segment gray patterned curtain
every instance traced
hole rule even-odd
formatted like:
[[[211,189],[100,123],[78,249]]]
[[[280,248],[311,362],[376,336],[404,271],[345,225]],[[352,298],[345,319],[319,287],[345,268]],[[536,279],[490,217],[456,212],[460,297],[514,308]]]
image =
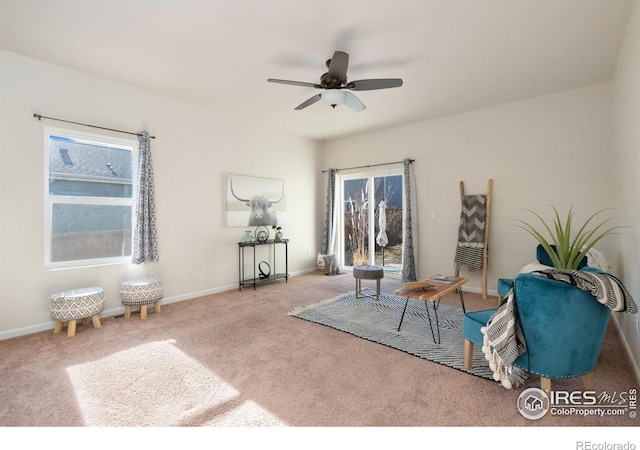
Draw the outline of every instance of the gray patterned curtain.
[[[336,181],[337,169],[331,169],[328,171],[327,194],[326,200],[325,223],[323,238],[322,253],[324,255],[333,253],[335,239],[336,217],[336,204],[335,200],[336,194]]]
[[[417,205],[415,193],[415,176],[411,160],[409,159],[404,159],[404,174],[403,178],[404,182],[405,210],[403,237],[403,257],[402,282],[417,281],[417,265],[415,257],[417,252]]]
[[[154,184],[152,161],[150,146],[149,133],[144,131],[138,135],[139,145],[138,188],[136,210],[136,223],[134,232],[132,261],[135,265],[147,262],[154,262],[159,260],[158,243],[156,225],[156,218]]]

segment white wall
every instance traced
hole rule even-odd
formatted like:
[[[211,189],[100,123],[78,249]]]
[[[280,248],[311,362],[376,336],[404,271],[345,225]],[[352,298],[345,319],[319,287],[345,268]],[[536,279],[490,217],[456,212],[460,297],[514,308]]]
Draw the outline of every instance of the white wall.
[[[551,220],[551,203],[563,213],[573,204],[577,220],[583,221],[596,210],[613,206],[611,181],[611,91],[607,83],[438,119],[355,137],[325,143],[325,169],[375,164],[414,158],[417,189],[419,244],[419,278],[438,273],[452,273],[460,210],[459,182],[464,181],[466,194],[486,194],[488,179],[494,179],[490,223],[488,289],[495,294],[498,277],[513,277],[524,265],[535,260],[535,240],[524,231],[514,226],[512,219],[534,219],[522,209],[531,209]],[[464,276],[472,275],[467,289],[481,292],[481,277],[479,273],[462,272]],[[616,238],[612,237],[598,246],[613,263],[617,258],[611,249]],[[433,211],[437,220],[430,219]]]
[[[287,187],[288,222],[283,231],[290,240],[290,272],[295,273],[314,268],[321,237],[319,213],[311,199],[318,199],[317,181],[322,157],[319,143],[282,134],[208,110],[6,52],[0,50],[0,190],[2,194],[0,205],[0,339],[51,327],[49,301],[52,294],[67,289],[97,285],[105,288],[106,298],[105,310],[111,312],[123,307],[118,296],[121,281],[155,271],[165,282],[165,301],[173,301],[230,288],[237,288],[238,268],[238,242],[245,229],[225,227],[224,206],[226,174],[233,173],[284,179]],[[131,131],[147,130],[158,137],[151,142],[156,182],[157,211],[161,262],[139,266],[130,264],[52,271],[44,271],[44,121],[40,122],[33,117],[34,113]],[[69,126],[58,122],[46,122],[55,126]],[[84,127],[74,127],[83,131],[96,132]]]
[[[613,91],[614,143],[612,157],[616,163],[611,179],[615,187],[614,196],[625,223],[631,227],[625,235],[625,239],[620,243],[620,263],[623,282],[633,297],[640,305],[640,202],[640,118],[640,5],[636,1],[629,20],[624,42],[619,55],[613,81]],[[617,312],[614,317],[619,325],[623,339],[635,364],[636,374],[640,374],[640,314],[632,315]]]

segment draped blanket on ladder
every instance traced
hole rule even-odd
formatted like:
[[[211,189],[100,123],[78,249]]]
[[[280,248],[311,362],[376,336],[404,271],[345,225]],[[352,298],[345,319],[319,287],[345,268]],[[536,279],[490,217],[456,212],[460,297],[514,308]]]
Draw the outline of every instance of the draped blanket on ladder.
[[[481,270],[483,267],[484,242],[487,207],[486,195],[465,195],[462,200],[462,206],[456,251],[454,260],[457,265],[467,267],[473,270]]]

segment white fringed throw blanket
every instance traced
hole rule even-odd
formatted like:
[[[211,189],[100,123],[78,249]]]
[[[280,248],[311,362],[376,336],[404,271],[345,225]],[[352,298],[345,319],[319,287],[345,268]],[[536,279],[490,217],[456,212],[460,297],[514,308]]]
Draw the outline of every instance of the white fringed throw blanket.
[[[501,382],[504,387],[508,389],[519,386],[524,383],[528,375],[525,371],[513,365],[518,356],[526,351],[526,344],[517,317],[515,305],[515,295],[513,287],[509,292],[496,312],[481,330],[484,336],[482,349],[494,374],[494,379]],[[588,291],[602,304],[617,312],[625,311],[632,314],[637,312],[637,306],[623,284],[615,277],[607,273],[588,272],[572,270],[548,269],[546,270],[531,272],[537,275],[569,283],[583,290]]]

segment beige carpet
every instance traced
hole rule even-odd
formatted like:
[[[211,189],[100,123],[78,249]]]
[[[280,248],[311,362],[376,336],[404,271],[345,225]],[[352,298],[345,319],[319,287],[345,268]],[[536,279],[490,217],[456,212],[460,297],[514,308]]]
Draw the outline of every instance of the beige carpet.
[[[316,427],[333,427],[334,432],[349,427],[363,427],[375,435],[373,428],[404,427],[463,427],[578,427],[575,438],[594,432],[614,430],[619,438],[626,435],[616,427],[639,426],[639,420],[626,417],[547,416],[534,422],[521,416],[515,407],[520,390],[507,390],[494,382],[326,327],[289,316],[287,312],[328,299],[355,289],[352,274],[329,277],[313,273],[241,291],[236,290],[163,306],[161,314],[150,313],[148,319],[103,318],[101,330],[90,325],[79,325],[74,339],[47,331],[0,342],[0,427],[208,427],[270,430],[295,427],[289,433],[314,432]],[[618,393],[639,388],[614,326],[610,325],[593,379],[598,392]],[[496,299],[483,300],[479,294],[464,293],[468,310],[494,308]],[[552,387],[567,390],[581,389],[581,380],[560,380]],[[387,277],[382,282],[383,292],[392,292],[400,283]],[[443,299],[444,303],[459,306],[457,295]],[[525,387],[538,386],[538,377],[532,377]],[[406,437],[411,431],[402,428]]]
[[[71,366],[67,370],[85,426],[177,426],[196,423],[203,425],[232,426],[277,426],[283,424],[252,401],[236,402],[239,392],[196,361],[185,354],[170,341],[157,341],[122,351],[98,360]],[[226,405],[234,405],[230,410]]]

